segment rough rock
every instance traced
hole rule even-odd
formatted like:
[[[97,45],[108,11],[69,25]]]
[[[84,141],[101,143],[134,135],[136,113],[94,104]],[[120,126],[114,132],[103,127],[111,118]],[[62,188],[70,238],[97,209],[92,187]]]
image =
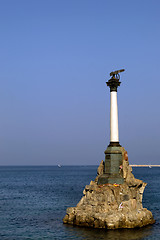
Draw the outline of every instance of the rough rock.
[[[104,173],[104,161],[102,160],[97,170],[97,176],[95,180],[97,182],[98,181],[98,177]]]
[[[121,228],[128,228],[141,227],[149,224],[153,224],[155,221],[151,212],[142,206],[142,200],[143,194],[146,184],[142,180],[136,179],[132,173],[132,169],[129,165],[127,152],[121,147],[123,160],[123,165],[119,167],[122,172],[124,180],[124,184],[107,184],[99,185],[97,184],[98,178],[103,173],[104,169],[104,164],[102,160],[99,167],[98,166],[97,175],[95,181],[91,181],[89,185],[86,186],[83,192],[84,195],[79,202],[76,207],[72,207],[67,209],[66,215],[63,220],[63,223],[87,227],[100,228],[114,229]]]

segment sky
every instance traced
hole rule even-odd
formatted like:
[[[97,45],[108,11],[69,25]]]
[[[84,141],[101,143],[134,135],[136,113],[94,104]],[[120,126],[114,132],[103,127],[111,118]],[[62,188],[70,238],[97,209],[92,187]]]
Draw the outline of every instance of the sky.
[[[120,143],[128,152],[130,164],[160,164],[160,153],[159,149],[160,141],[160,46],[160,0],[136,0],[132,1],[124,0],[100,0],[13,0],[0,0],[0,165],[98,165],[104,157],[104,152],[110,142],[110,93],[106,83],[110,78],[109,73],[115,70],[124,68],[125,72],[121,73],[121,85],[118,90],[119,131]]]

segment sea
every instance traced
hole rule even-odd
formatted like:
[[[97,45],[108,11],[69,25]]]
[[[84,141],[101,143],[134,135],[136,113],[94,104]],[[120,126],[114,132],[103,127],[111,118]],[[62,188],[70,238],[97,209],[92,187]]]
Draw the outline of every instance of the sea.
[[[146,227],[133,229],[108,230],[87,228],[65,225],[62,221],[68,207],[72,207],[77,205],[83,195],[83,188],[90,183],[90,181],[95,179],[98,166],[61,166],[63,167],[53,166],[0,166],[0,240],[19,240],[28,239],[39,240],[44,239],[59,240],[63,239],[84,240],[125,240],[160,239],[160,168],[156,167],[149,168],[147,167],[133,167],[133,173],[136,178],[140,179],[148,183],[145,189],[143,200],[143,207],[151,210],[157,223]]]

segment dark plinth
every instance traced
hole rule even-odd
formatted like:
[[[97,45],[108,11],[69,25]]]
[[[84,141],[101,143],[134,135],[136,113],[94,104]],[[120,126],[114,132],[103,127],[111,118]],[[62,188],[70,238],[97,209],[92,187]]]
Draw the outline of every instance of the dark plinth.
[[[110,147],[120,147],[122,146],[118,143],[120,142],[109,142],[111,143],[107,146]]]
[[[104,174],[99,177],[98,182],[99,185],[108,183],[112,184],[116,183],[119,184],[123,184],[124,180],[122,174],[121,168],[122,164],[122,154],[121,147],[119,146],[112,146],[111,142],[110,144],[107,148],[105,152],[105,163]]]

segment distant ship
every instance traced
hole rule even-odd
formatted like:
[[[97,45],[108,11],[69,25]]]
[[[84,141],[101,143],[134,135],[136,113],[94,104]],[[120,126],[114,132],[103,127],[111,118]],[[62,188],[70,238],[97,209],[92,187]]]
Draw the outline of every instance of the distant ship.
[[[61,168],[61,166],[62,165],[58,164],[58,167]]]
[[[149,168],[151,168],[153,167],[149,165]]]

